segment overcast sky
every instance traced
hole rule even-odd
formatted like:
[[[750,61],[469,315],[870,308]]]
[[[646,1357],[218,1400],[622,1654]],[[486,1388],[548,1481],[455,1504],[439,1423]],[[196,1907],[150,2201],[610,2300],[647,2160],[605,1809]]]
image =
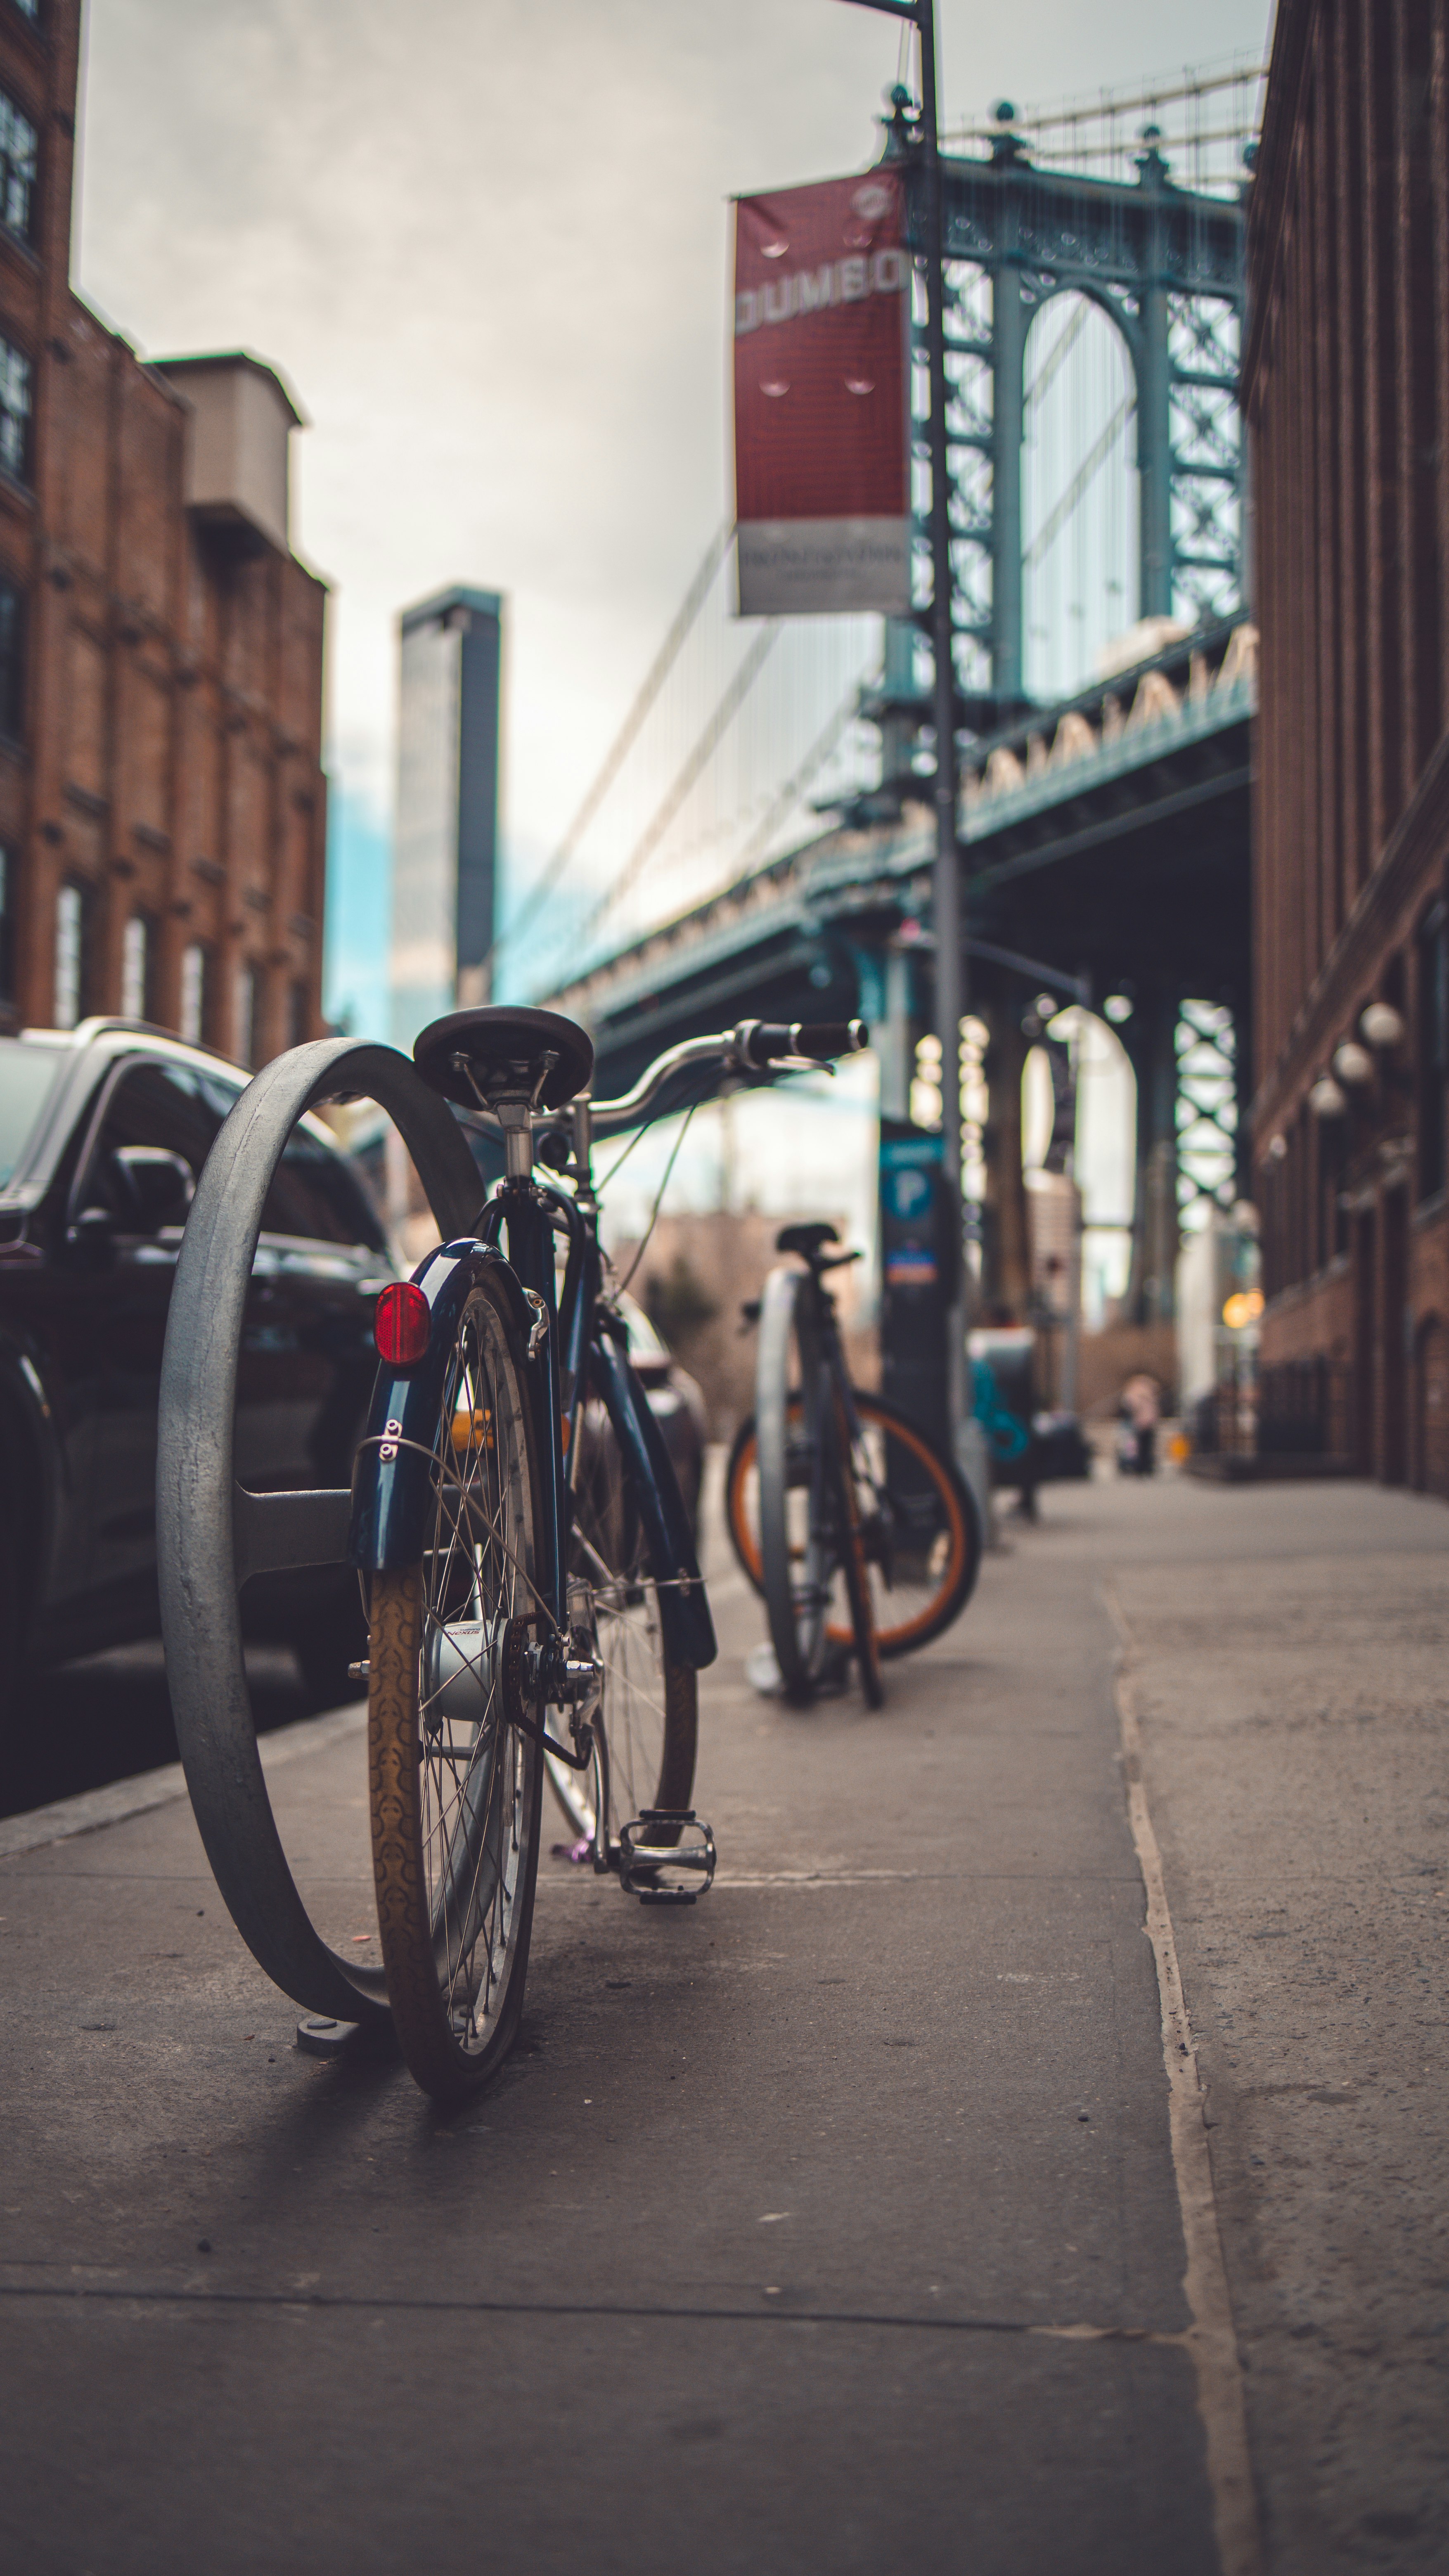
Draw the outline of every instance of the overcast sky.
[[[296,441],[295,543],[333,586],[328,744],[342,872],[332,928],[335,984],[365,969],[384,932],[397,609],[451,580],[506,591],[510,605],[505,818],[516,882],[538,864],[568,822],[725,507],[725,315],[729,195],[859,168],[875,156],[880,95],[896,76],[900,29],[885,16],[823,0],[226,0],[90,0],[76,252],[77,285],[148,355],[246,346],[283,368],[313,425]],[[1270,0],[941,0],[945,119],[982,112],[1004,92],[1024,106],[1261,46]]]

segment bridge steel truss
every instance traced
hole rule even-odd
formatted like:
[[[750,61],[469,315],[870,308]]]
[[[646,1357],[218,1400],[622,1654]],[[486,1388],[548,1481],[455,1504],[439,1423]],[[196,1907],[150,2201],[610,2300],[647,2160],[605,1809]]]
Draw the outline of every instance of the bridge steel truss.
[[[1245,453],[1236,394],[1244,309],[1245,207],[1239,200],[1177,188],[1149,128],[1135,184],[1039,169],[1009,128],[995,138],[990,158],[943,160],[949,397],[947,418],[956,632],[984,683],[961,688],[962,716],[970,732],[984,733],[1024,709],[1024,555],[1022,460],[1027,398],[1026,355],[1031,324],[1055,296],[1079,294],[1105,313],[1125,346],[1135,384],[1136,454],[1140,478],[1139,616],[1220,616],[1245,601]],[[888,132],[886,157],[906,160],[909,236],[918,252],[923,238],[923,190],[908,126],[899,115]]]

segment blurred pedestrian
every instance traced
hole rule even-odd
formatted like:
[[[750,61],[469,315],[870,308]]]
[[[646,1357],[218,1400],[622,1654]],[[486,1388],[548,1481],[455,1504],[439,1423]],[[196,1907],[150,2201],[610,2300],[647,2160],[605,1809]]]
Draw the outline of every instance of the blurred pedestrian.
[[[1119,1467],[1121,1472],[1151,1477],[1155,1471],[1155,1444],[1161,1413],[1161,1392],[1156,1380],[1146,1372],[1137,1372],[1126,1381],[1119,1399],[1118,1414],[1122,1428],[1119,1437]]]

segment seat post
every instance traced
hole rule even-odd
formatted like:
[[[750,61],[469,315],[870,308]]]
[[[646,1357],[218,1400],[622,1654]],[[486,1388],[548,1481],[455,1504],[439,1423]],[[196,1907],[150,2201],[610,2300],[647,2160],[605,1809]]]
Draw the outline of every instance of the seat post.
[[[492,1106],[504,1133],[506,1178],[510,1183],[527,1182],[532,1176],[534,1160],[531,1104],[526,1095],[494,1100]]]

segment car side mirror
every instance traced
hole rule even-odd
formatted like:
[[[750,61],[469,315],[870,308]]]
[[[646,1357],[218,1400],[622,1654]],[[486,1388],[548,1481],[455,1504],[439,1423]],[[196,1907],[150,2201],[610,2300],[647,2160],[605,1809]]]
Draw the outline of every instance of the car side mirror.
[[[166,1227],[184,1225],[194,1192],[194,1175],[183,1156],[167,1149],[143,1146],[116,1147],[110,1159],[117,1182],[117,1229],[128,1234],[154,1235]]]

